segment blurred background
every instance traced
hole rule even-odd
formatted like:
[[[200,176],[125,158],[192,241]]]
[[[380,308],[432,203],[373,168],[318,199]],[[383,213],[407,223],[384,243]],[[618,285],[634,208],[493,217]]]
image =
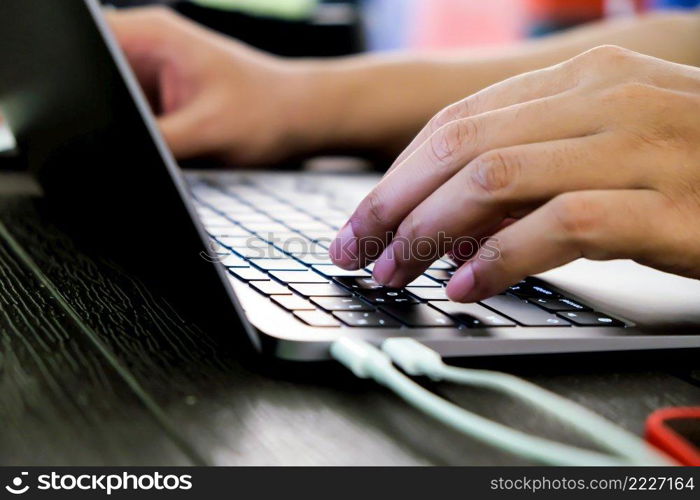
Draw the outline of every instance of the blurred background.
[[[104,0],[103,3],[119,7],[158,4],[167,4],[182,14],[223,33],[236,37],[252,45],[277,54],[293,57],[332,57],[371,51],[400,50],[424,50],[502,46],[533,37],[537,37],[585,23],[605,18],[640,15],[646,11],[662,9],[688,9],[698,7],[700,0]],[[12,147],[13,141],[7,130],[3,129],[0,115],[0,154]],[[3,161],[0,168],[9,167],[10,161]]]
[[[157,0],[109,0],[114,5],[169,4],[182,13],[214,28],[276,53],[287,55],[341,55],[369,50],[428,49],[503,45],[530,37],[542,36],[552,32],[606,17],[631,16],[650,10],[676,8],[695,8],[700,0],[197,0],[179,1]]]

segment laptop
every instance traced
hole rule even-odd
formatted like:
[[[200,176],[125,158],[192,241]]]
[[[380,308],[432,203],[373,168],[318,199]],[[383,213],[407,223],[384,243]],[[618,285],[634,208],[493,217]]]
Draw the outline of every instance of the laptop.
[[[128,266],[138,271],[191,315],[225,337],[247,337],[257,351],[291,361],[325,360],[331,343],[342,336],[359,337],[377,343],[391,336],[412,336],[448,357],[667,349],[700,347],[700,282],[665,274],[623,260],[596,264],[583,260],[512,286],[502,294],[476,304],[456,304],[446,299],[445,286],[456,267],[447,257],[434,262],[428,271],[404,289],[387,289],[372,281],[370,269],[349,272],[333,266],[326,251],[337,230],[379,177],[371,174],[324,174],[304,172],[181,171],[164,142],[138,84],[107,25],[97,0],[3,0],[0,6],[0,107],[15,137],[19,151],[41,183],[53,212],[74,227],[82,239],[106,248]]]

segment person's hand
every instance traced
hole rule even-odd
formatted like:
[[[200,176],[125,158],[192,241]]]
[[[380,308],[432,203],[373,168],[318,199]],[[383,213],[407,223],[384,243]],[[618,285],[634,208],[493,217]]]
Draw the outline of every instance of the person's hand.
[[[303,126],[302,72],[297,70],[294,64],[258,51],[234,40],[205,29],[165,8],[139,8],[108,12],[108,19],[159,118],[161,129],[174,154],[182,159],[200,156],[216,157],[228,163],[250,165],[271,162],[300,153],[304,147],[303,139],[294,132]]]
[[[525,277],[552,269],[581,257],[599,260],[626,258],[670,272],[700,279],[700,70],[637,54],[617,47],[602,46],[556,66],[515,77],[480,92],[440,112],[417,137],[373,191],[360,204],[331,247],[331,258],[342,268],[358,268],[377,258],[374,268],[375,281],[394,287],[404,286],[425,270],[434,259],[450,251],[465,262],[452,278],[446,291],[451,299],[462,302],[477,301],[498,293]]]

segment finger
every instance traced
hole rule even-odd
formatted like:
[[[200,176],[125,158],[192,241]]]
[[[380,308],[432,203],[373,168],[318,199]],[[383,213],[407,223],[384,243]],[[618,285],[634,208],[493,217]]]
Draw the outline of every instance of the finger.
[[[111,28],[120,40],[128,42],[142,40],[157,42],[162,41],[164,36],[168,36],[168,30],[160,27],[166,26],[171,28],[176,25],[185,25],[184,19],[170,9],[163,7],[139,7],[141,8],[115,9],[105,11],[105,16]]]
[[[586,191],[561,195],[514,224],[494,236],[489,247],[497,251],[486,256],[481,252],[457,271],[448,285],[447,292],[451,299],[460,302],[473,302],[492,296],[528,276],[555,268],[582,257],[597,260],[624,258],[646,260],[661,252],[658,232],[663,225],[658,223],[665,206],[664,196],[653,190],[612,190],[608,191]]]
[[[105,16],[115,36],[127,53],[127,55],[149,53],[167,46],[169,40],[178,37],[178,32],[173,32],[175,28],[179,30],[186,29],[187,23],[170,9],[159,7],[148,7],[146,8],[135,8],[106,11]]]
[[[462,100],[447,107],[435,115],[394,162],[388,172],[392,171],[404,161],[434,133],[442,127],[454,121],[537,99],[557,95],[573,88],[577,82],[572,71],[568,71],[564,64],[517,75],[486,88]]]
[[[664,70],[651,72],[648,76],[650,83],[659,87],[684,92],[696,92],[698,87],[695,67],[677,64],[674,72],[667,71],[668,62],[617,47],[601,46],[585,52],[574,58],[554,66],[517,75],[482,90],[445,108],[434,116],[393,163],[387,173],[391,172],[402,163],[436,131],[443,126],[451,122],[497,109],[566,92],[580,85],[598,85],[610,83],[621,76],[627,81],[629,73],[626,69],[626,60],[646,59],[655,65],[662,66]],[[605,74],[599,72],[601,61],[605,66]]]
[[[385,241],[387,234],[393,231],[412,210],[473,159],[484,152],[517,144],[524,144],[587,135],[598,129],[602,118],[590,110],[590,104],[584,99],[577,96],[562,94],[551,98],[538,100],[486,113],[449,124],[438,131],[400,166],[380,182],[360,204],[350,219],[350,225],[345,232],[351,231],[359,243],[372,240],[375,249],[374,240]],[[359,258],[353,262],[341,260],[344,255],[332,253],[340,267],[359,267],[369,261],[373,256],[365,255],[362,248],[358,248]],[[347,237],[346,233],[340,233],[340,237]]]
[[[412,211],[401,223],[392,242],[374,265],[375,280],[392,287],[401,287],[409,283],[424,271],[432,261],[454,245],[461,238],[480,238],[509,217],[520,217],[553,198],[566,192],[596,189],[636,189],[652,185],[655,168],[649,159],[629,157],[625,162],[618,162],[614,153],[620,146],[620,140],[611,132],[588,137],[522,145],[489,152],[481,156],[450,179]],[[429,243],[433,245],[435,255],[428,254]]]
[[[187,159],[197,157],[211,151],[211,142],[203,126],[206,115],[205,104],[201,98],[182,108],[159,119],[159,126],[164,137],[175,157],[179,159]]]
[[[172,50],[169,40],[173,33],[172,28],[175,15],[165,8],[138,8],[116,11],[106,11],[106,17],[144,91],[152,107],[156,113],[160,112],[161,104],[160,93],[161,73],[169,58],[169,51]]]
[[[516,222],[519,219],[509,217],[502,220],[484,234],[477,237],[462,238],[456,237],[454,243],[450,243],[451,247],[447,252],[447,256],[455,262],[459,266],[465,263],[473,257],[478,252],[480,248],[490,237]]]

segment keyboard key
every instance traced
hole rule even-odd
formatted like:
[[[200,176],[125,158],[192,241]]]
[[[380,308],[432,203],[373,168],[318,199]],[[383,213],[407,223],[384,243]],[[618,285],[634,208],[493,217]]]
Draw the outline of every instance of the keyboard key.
[[[534,298],[555,298],[559,296],[558,294],[543,284],[537,282],[525,281],[512,286],[506,291],[509,293],[525,299]]]
[[[295,311],[294,314],[304,322],[313,327],[339,327],[340,323],[332,316],[322,311]]]
[[[569,326],[571,325],[566,321],[514,296],[508,295],[499,295],[482,301],[482,304],[506,316],[522,325],[527,326],[558,327]]]
[[[260,238],[264,239],[282,250],[286,253],[291,253],[295,251],[299,251],[300,247],[302,252],[306,248],[301,245],[310,245],[311,243],[304,241],[300,234],[296,238],[288,236],[288,233],[274,232],[260,232],[255,234]]]
[[[261,210],[269,215],[275,219],[280,219],[279,215],[284,213],[289,210],[293,210],[292,206],[286,203],[281,203],[276,200],[273,202],[268,202],[261,206]]]
[[[528,302],[539,306],[551,312],[570,311],[590,311],[591,309],[584,305],[570,299],[562,297],[558,298],[545,298],[539,297],[537,298],[529,298]]]
[[[449,281],[454,273],[454,271],[446,270],[433,269],[429,269],[424,273],[434,279],[442,282]]]
[[[449,300],[446,293],[446,289],[444,287],[436,288],[415,288],[409,287],[405,289],[411,294],[422,300],[431,301],[443,301]]]
[[[350,215],[351,214],[347,210],[341,209],[335,206],[332,207],[327,205],[328,206],[318,207],[315,211],[316,216],[324,220],[325,221],[329,219],[343,219],[343,224],[346,222]]]
[[[323,217],[323,221],[328,224],[337,231],[347,222],[349,216],[343,216],[341,217]]]
[[[383,285],[376,282],[373,278],[369,277],[338,277],[334,280],[343,286],[344,286],[355,291],[363,290],[367,290],[384,289]]]
[[[305,221],[297,221],[289,223],[290,227],[294,229],[303,233],[315,231],[322,232],[328,232],[330,228],[329,225],[317,220],[309,220]]]
[[[223,246],[229,248],[235,248],[241,246],[246,246],[249,241],[254,241],[258,239],[256,236],[249,234],[245,235],[231,236],[219,236],[215,239]]]
[[[258,212],[250,212],[244,213],[240,212],[238,213],[234,212],[229,214],[229,218],[230,217],[237,222],[244,224],[249,223],[273,223],[275,222],[269,215]]]
[[[329,228],[324,229],[326,230],[312,231],[300,231],[300,233],[304,235],[308,238],[314,241],[318,241],[326,243],[331,243],[337,234],[336,230]]]
[[[306,238],[290,229],[284,232],[272,232],[274,238],[273,243],[279,243],[283,244],[288,241],[306,241]],[[260,236],[267,236],[267,234],[259,235]]]
[[[210,215],[208,216],[200,217],[202,224],[206,227],[225,227],[232,226],[233,222],[222,216],[218,215]]]
[[[312,297],[311,301],[323,309],[329,311],[373,311],[375,308],[355,297]]]
[[[289,311],[316,310],[313,304],[306,300],[300,297],[293,295],[275,295],[271,297],[273,301],[285,309]]]
[[[407,285],[409,287],[418,287],[435,288],[442,287],[441,283],[439,283],[431,279],[426,276],[421,276]]]
[[[381,309],[391,315],[398,319],[403,323],[411,327],[439,327],[454,326],[455,322],[451,318],[439,311],[425,304],[416,304],[407,306],[389,305],[382,305]]]
[[[280,213],[276,215],[276,218],[283,222],[292,227],[297,227],[293,225],[300,223],[304,223],[316,221],[312,216],[303,212],[293,210],[285,211]]]
[[[314,212],[319,211],[315,209],[323,209],[329,206],[330,202],[330,195],[313,193],[305,189],[301,196],[291,197],[290,198],[293,203],[302,206],[306,210]],[[317,189],[316,187],[311,189]]]
[[[298,293],[306,297],[347,297],[352,295],[345,289],[333,283],[327,284],[291,284],[290,287]]]
[[[227,202],[222,204],[216,203],[212,203],[214,205],[229,217],[235,221],[240,215],[255,214],[261,213],[252,207],[240,203],[232,202]]]
[[[245,247],[253,244],[257,243],[263,246],[267,244],[265,241],[260,239],[250,234],[246,236],[228,236],[219,238],[219,243],[226,247],[231,248]]]
[[[229,255],[219,261],[222,265],[228,268],[249,268],[250,266],[248,262],[240,257],[236,255]]]
[[[323,265],[313,265],[312,267],[326,276],[333,277],[370,277],[370,274],[366,271],[362,269],[358,270],[346,270],[331,264],[327,264]]]
[[[317,254],[328,253],[327,249],[323,246],[310,240],[306,239],[301,235],[297,233],[296,237],[286,238],[272,241],[285,252],[295,255]],[[330,258],[329,256],[325,262],[330,262]]]
[[[595,311],[587,312],[585,311],[581,312],[561,312],[557,314],[578,326],[594,326],[598,327],[607,326],[621,327],[625,326],[624,323],[616,319],[610,317],[602,313],[594,312]]]
[[[206,246],[206,250],[211,254],[226,255],[230,255],[231,253],[230,249],[222,245],[218,241],[211,239]]]
[[[309,248],[314,252],[326,251],[327,252],[332,244],[333,238],[329,238],[327,239],[322,239],[314,240]]]
[[[193,204],[197,212],[200,217],[200,219],[208,217],[216,217],[218,214],[209,208],[201,204],[198,200],[194,199]]]
[[[382,312],[335,312],[334,315],[348,326],[355,327],[369,327],[398,328],[402,325]]]
[[[229,237],[246,237],[252,236],[250,232],[246,230],[239,226],[231,224],[231,225],[224,227],[207,227],[207,232],[218,240],[223,243],[222,239]]]
[[[303,262],[309,265],[322,264],[331,264],[331,259],[327,252],[318,253],[306,252],[293,252],[293,256]]]
[[[292,292],[285,286],[273,281],[251,281],[249,284],[254,288],[263,294],[268,296],[275,295],[291,295]]]
[[[302,271],[307,270],[307,267],[295,260],[291,259],[251,259],[250,262],[256,266],[267,271]]]
[[[239,247],[233,248],[234,252],[243,257],[249,259],[288,259],[288,256],[273,246],[265,244],[266,245],[255,245],[248,247]]]
[[[362,290],[362,289],[355,291],[366,300],[375,305],[406,305],[415,304],[420,303],[416,298],[402,290],[385,288],[381,289]]]
[[[286,283],[328,283],[328,280],[322,276],[310,270],[304,271],[270,271],[270,275],[279,280]]]
[[[452,302],[431,302],[430,305],[449,315],[458,322],[472,328],[478,328],[490,326],[498,326],[509,327],[517,325],[513,321],[478,304],[464,304]]]
[[[248,282],[253,281],[269,281],[269,277],[267,275],[256,269],[250,268],[229,268],[228,271],[233,275],[240,279],[240,280]]]
[[[247,229],[258,234],[263,234],[279,232],[288,232],[289,228],[284,225],[280,223],[274,222],[252,222],[248,223],[244,223],[243,226]]]
[[[452,263],[441,259],[436,261],[430,266],[431,271],[432,270],[455,270],[456,268],[455,264]]]

